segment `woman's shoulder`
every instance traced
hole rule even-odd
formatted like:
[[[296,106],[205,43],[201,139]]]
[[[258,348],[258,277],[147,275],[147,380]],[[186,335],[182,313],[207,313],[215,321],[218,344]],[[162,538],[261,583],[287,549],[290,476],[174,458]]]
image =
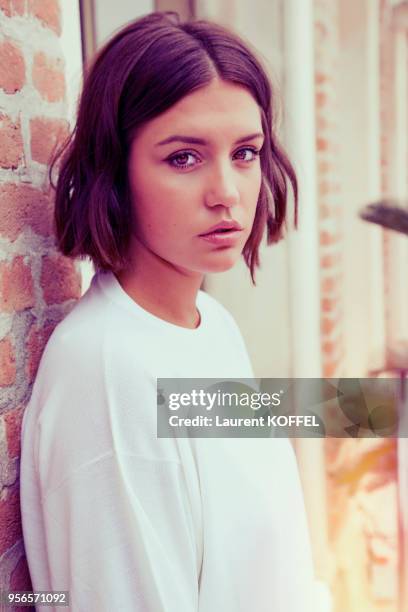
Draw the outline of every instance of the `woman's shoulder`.
[[[107,446],[111,437],[110,427],[114,421],[116,436],[122,436],[124,427],[130,430],[129,415],[133,411],[133,423],[139,423],[146,405],[154,409],[156,396],[155,379],[143,361],[143,354],[125,334],[127,326],[121,323],[120,311],[111,313],[109,303],[91,303],[91,294],[84,294],[69,313],[55,328],[44,349],[35,378],[28,408],[31,424],[40,423],[43,430],[48,432],[50,436],[58,437],[58,431],[73,432],[72,442],[78,447],[85,449],[87,436],[91,438],[95,423]],[[83,431],[80,438],[76,428],[79,422]],[[144,430],[150,432],[153,426],[149,423]]]
[[[119,365],[132,357],[133,365],[137,367],[135,356],[136,352],[138,330],[132,326],[132,342],[130,342],[130,331],[129,322],[126,317],[121,316],[120,310],[101,293],[94,280],[86,293],[78,300],[66,316],[56,325],[47,342],[41,358],[39,372],[43,369],[49,373],[66,371],[68,367],[84,376],[89,375],[98,365],[103,366],[104,359],[108,356],[110,361]],[[129,356],[129,350],[135,354]]]
[[[103,341],[104,332],[107,328],[108,312],[103,310],[99,304],[94,301],[89,300],[89,295],[85,294],[79,299],[68,313],[57,324],[54,328],[46,344],[43,355],[43,359],[48,359],[54,362],[68,359],[72,357],[76,359],[80,360],[91,350],[98,350]]]

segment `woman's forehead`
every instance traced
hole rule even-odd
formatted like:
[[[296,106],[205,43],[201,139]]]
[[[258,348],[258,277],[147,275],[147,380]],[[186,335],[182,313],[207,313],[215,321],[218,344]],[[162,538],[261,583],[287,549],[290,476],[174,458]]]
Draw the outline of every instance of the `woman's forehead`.
[[[143,130],[144,136],[156,146],[164,146],[175,140],[174,136],[180,135],[202,140],[209,144],[222,138],[227,138],[234,142],[249,135],[262,133],[262,125],[260,108],[249,92],[242,87],[228,84],[215,87],[211,85],[195,91],[181,99],[174,105],[158,116],[146,123]]]

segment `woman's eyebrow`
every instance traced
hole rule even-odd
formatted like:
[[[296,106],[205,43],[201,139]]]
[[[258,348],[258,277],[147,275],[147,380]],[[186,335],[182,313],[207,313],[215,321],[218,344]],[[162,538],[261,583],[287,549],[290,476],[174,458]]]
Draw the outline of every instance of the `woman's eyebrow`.
[[[175,142],[181,142],[191,144],[209,145],[209,142],[203,139],[195,137],[182,135],[173,135],[155,144],[155,146],[163,145]],[[256,138],[264,137],[264,133],[256,133],[250,134],[238,139],[234,144],[239,144],[249,140],[252,140]]]

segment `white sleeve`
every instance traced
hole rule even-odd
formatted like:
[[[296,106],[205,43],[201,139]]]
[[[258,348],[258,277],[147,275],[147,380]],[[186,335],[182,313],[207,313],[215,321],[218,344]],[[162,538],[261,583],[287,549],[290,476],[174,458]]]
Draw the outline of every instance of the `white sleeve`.
[[[40,370],[30,410],[41,415],[35,427],[26,432],[26,438],[33,436],[34,462],[41,506],[34,518],[30,516],[30,499],[24,496],[28,557],[38,584],[33,584],[34,590],[41,590],[43,578],[52,591],[70,591],[70,612],[113,612],[196,612],[198,607],[199,557],[194,518],[191,508],[189,486],[174,440],[156,438],[156,398],[155,379],[122,349],[122,340],[117,339],[117,347],[108,342],[99,353],[88,341],[80,351],[58,339],[47,352]],[[37,572],[36,547],[41,549],[45,569]],[[35,523],[37,516],[43,535],[37,546]],[[51,612],[50,606],[37,609]],[[26,467],[31,462],[27,454]]]
[[[70,610],[77,612],[122,610],[126,612],[192,612],[198,610],[198,579],[196,570],[195,551],[186,511],[187,506],[180,463],[148,460],[135,456],[109,453],[82,467],[54,490],[47,493],[43,501],[43,508],[51,582],[53,590],[70,590]]]

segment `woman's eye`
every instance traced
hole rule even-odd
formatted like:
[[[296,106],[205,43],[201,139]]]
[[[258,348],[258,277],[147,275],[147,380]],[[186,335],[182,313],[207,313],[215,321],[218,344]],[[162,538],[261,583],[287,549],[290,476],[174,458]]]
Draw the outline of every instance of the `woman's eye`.
[[[167,160],[172,167],[184,169],[183,168],[191,167],[193,165],[191,164],[187,164],[186,161],[189,157],[197,157],[191,152],[182,152],[174,155],[168,158],[168,160]]]
[[[248,162],[252,162],[256,160],[260,153],[260,150],[254,149],[251,147],[246,147],[242,149],[240,149],[237,153],[237,154],[243,152],[248,152],[252,154],[249,158],[243,159],[241,157],[242,161]]]
[[[167,158],[167,162],[172,168],[176,168],[180,170],[183,170],[187,168],[191,168],[200,163],[199,159],[196,154],[191,151],[181,151],[180,153],[176,153]],[[248,163],[254,162],[259,156],[260,150],[249,147],[244,147],[234,154],[234,159]]]

